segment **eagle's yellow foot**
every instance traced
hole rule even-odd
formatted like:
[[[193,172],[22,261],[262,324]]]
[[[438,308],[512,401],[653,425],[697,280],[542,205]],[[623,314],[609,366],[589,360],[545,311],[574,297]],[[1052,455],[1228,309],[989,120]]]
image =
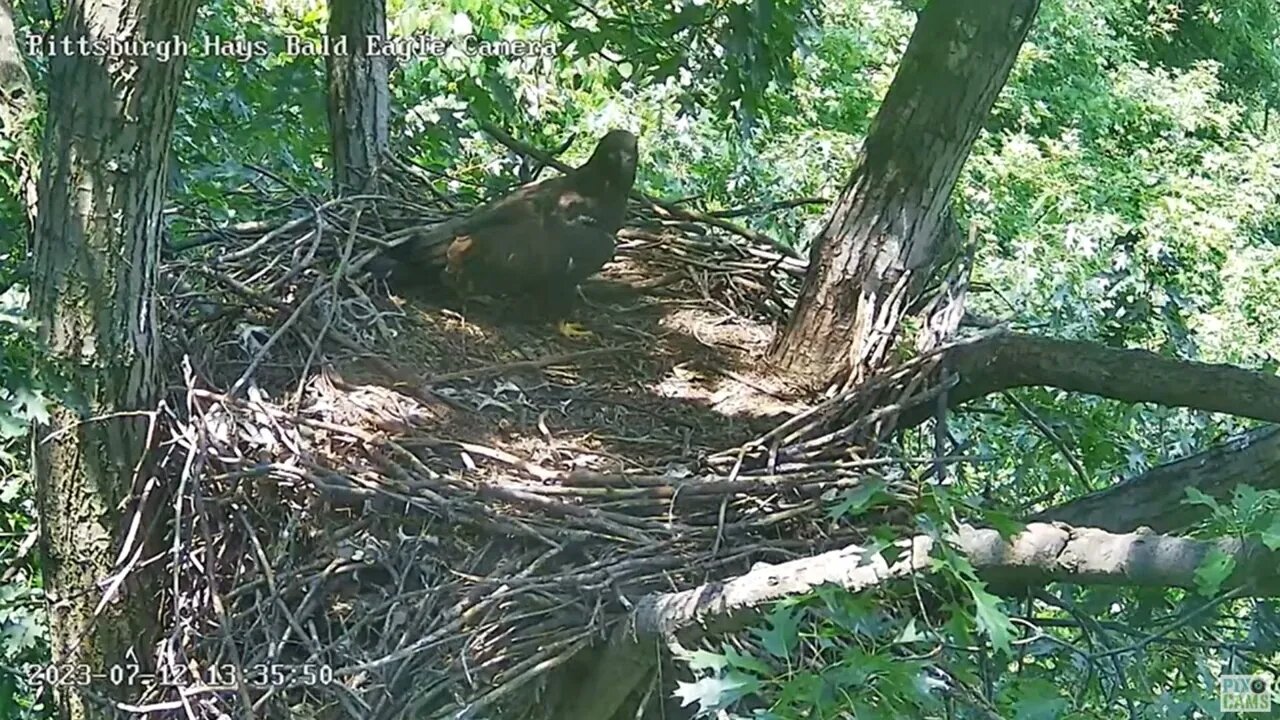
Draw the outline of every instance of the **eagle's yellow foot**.
[[[571,340],[580,340],[594,337],[595,334],[578,324],[562,320],[557,323],[557,329],[560,335]]]

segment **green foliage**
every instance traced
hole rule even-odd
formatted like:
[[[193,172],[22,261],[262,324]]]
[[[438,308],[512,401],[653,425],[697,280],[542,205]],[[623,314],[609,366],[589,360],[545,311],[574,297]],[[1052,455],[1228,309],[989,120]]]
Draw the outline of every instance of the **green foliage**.
[[[874,9],[889,3],[853,3],[816,10],[797,2],[699,2],[626,4],[557,2],[535,5],[454,1],[443,3],[406,2],[394,16],[392,35],[429,34],[454,40],[469,32],[483,38],[508,37],[554,41],[561,50],[552,57],[478,58],[452,51],[441,57],[408,58],[398,66],[392,87],[399,141],[416,150],[418,163],[451,171],[458,180],[441,186],[452,193],[504,187],[518,180],[522,162],[504,149],[495,158],[494,145],[477,127],[481,121],[496,123],[535,145],[551,149],[576,136],[577,141],[562,160],[580,163],[594,139],[611,126],[625,126],[642,134],[641,187],[668,197],[698,197],[705,208],[728,207],[790,199],[800,195],[835,195],[857,149],[847,129],[865,127],[894,68],[884,52],[906,35],[902,11]],[[821,207],[798,213],[776,213],[747,223],[793,241],[808,235],[820,217]],[[868,15],[866,28],[828,33],[816,31],[835,12]],[[854,95],[837,88],[852,78],[861,86],[865,75],[868,84]],[[727,53],[725,42],[742,51]]]
[[[45,716],[47,710],[34,699],[35,689],[28,684],[22,668],[47,661],[48,653],[43,597],[34,578],[18,572],[8,574],[0,588],[0,716],[20,720]]]
[[[212,226],[253,219],[243,214],[257,209],[243,190],[249,184],[267,188],[319,191],[327,187],[328,132],[325,105],[324,58],[284,52],[286,36],[316,39],[324,35],[324,15],[318,6],[271,13],[252,0],[218,0],[201,5],[191,43],[193,48],[175,120],[174,159],[170,176],[170,197],[183,211],[180,216]],[[268,53],[237,57],[226,48],[213,50],[209,42],[265,43]]]
[[[967,217],[982,237],[972,308],[1057,335],[1152,349],[1174,356],[1266,369],[1279,351],[1280,307],[1273,301],[1280,286],[1274,251],[1275,174],[1280,148],[1272,136],[1259,135],[1257,117],[1237,102],[1216,56],[1180,65],[1166,65],[1130,36],[1129,16],[1145,3],[1060,1],[1047,4],[967,168],[961,190]],[[1188,453],[1248,427],[1237,421],[1178,410],[1131,406],[1049,390],[1025,390],[1014,394],[1053,431],[1053,437],[1032,426],[1013,403],[999,400],[972,430],[960,419],[956,434],[975,443],[974,450],[1000,459],[971,478],[996,497],[1036,498],[1049,505]],[[1087,472],[1081,478],[1063,461],[1060,446],[1066,446]]]
[[[12,287],[0,295],[0,347],[4,361],[0,366],[0,443],[9,442],[24,437],[29,422],[47,420],[46,401],[36,383],[36,362],[33,341],[34,326],[24,315],[26,301],[25,294],[17,287]],[[0,465],[17,462],[13,456],[0,451]]]
[[[959,190],[965,217],[982,239],[972,308],[1053,334],[1274,371],[1280,354],[1280,263],[1276,184],[1280,145],[1263,127],[1260,109],[1276,86],[1275,6],[1196,3],[1172,29],[1159,30],[1148,18],[1191,3],[1048,1],[967,167]],[[1218,593],[1234,568],[1231,558],[1215,553],[1199,568],[1196,593],[1058,587],[1035,604],[1034,619],[991,594],[960,559],[948,558],[927,585],[946,600],[930,624],[914,603],[900,604],[883,588],[863,601],[892,616],[902,634],[943,648],[933,668],[952,681],[943,694],[963,699],[961,687],[980,688],[1000,717],[1177,717],[1217,711],[1213,679],[1230,660],[1210,647],[1216,642],[1258,642],[1260,662],[1275,656],[1277,632],[1256,606],[1214,605],[1194,622],[1170,628]],[[1015,518],[1139,473],[1248,429],[1249,423],[1182,410],[1128,405],[1051,390],[1026,389],[989,401],[980,414],[953,418],[949,430],[968,453],[993,460],[964,470],[950,490],[927,498],[918,508],[936,528],[963,519],[1016,531]],[[828,128],[836,142],[854,147],[890,77],[909,22],[891,3],[849,2],[825,10],[813,57],[803,58],[784,116],[770,125],[771,135],[802,151]],[[732,713],[766,707],[780,716],[875,716],[877,709],[802,709],[782,702],[788,689],[810,700],[821,697],[831,660],[791,664],[767,678],[732,663],[705,673],[741,688],[742,673],[757,683]],[[1200,533],[1280,544],[1280,526],[1271,494],[1243,488],[1219,505]],[[830,517],[851,520],[868,509],[869,488],[832,498]],[[907,441],[907,453],[930,451],[931,437]],[[1119,650],[1165,627],[1171,636]],[[818,621],[803,615],[799,636],[815,632]],[[1050,624],[1027,638],[1021,626],[1029,621]],[[943,717],[923,705],[903,716]],[[772,657],[757,639],[754,657]],[[1100,656],[1109,647],[1121,669]],[[1072,453],[1084,475],[1063,459]],[[1028,411],[1048,429],[1032,426]]]
[[[1116,26],[1139,47],[1143,56],[1173,67],[1188,67],[1207,59],[1221,63],[1228,96],[1234,99],[1263,102],[1273,106],[1280,97],[1280,57],[1277,53],[1276,39],[1280,34],[1280,7],[1268,0],[1174,0],[1160,3],[1128,3],[1120,6]]]
[[[856,518],[875,506],[886,504],[892,499],[888,495],[886,482],[878,478],[872,478],[852,489],[844,491],[838,495],[838,501],[829,507],[828,515],[831,519],[842,518]]]
[[[553,59],[470,57],[455,51],[443,58],[413,59],[403,67],[406,97],[438,97],[442,92],[456,95],[472,114],[491,121],[548,121],[560,109],[571,122],[576,114],[573,105],[561,105],[545,82],[549,78],[569,97],[598,100],[605,93],[633,94],[639,88],[674,82],[680,88],[674,100],[686,112],[712,107],[720,117],[734,117],[747,132],[771,110],[795,78],[795,60],[818,19],[813,5],[802,0],[746,0],[583,4],[564,2],[531,5],[454,0],[443,4],[408,1],[399,10],[393,35],[427,32],[454,40],[469,34],[485,40],[516,37],[554,42],[560,50]],[[519,74],[536,68],[551,74],[540,79]],[[543,122],[534,122],[522,127],[535,137]],[[434,96],[423,93],[425,85],[438,92]],[[450,121],[444,130],[458,128]]]
[[[47,399],[34,340],[34,326],[27,316],[27,214],[21,190],[20,168],[33,164],[40,126],[37,96],[30,114],[0,134],[0,717],[22,720],[44,716],[47,709],[39,707],[21,669],[24,664],[43,662],[48,655],[38,562],[34,548],[36,533],[33,492],[28,471],[29,425],[34,421],[47,420]]]
[[[25,298],[16,286],[0,294],[0,718],[35,718],[39,710],[20,670],[24,664],[42,662],[47,656],[44,607],[40,590],[37,559],[34,549],[36,527],[33,489],[27,471],[28,429],[32,421],[47,421],[46,398],[43,392],[31,335],[34,327],[23,317]]]
[[[938,681],[930,672],[931,663],[903,655],[923,638],[911,625],[903,625],[868,598],[857,598],[825,586],[806,599],[779,603],[764,619],[764,625],[737,646],[724,643],[717,652],[701,650],[684,653],[681,658],[699,677],[695,682],[681,682],[676,693],[684,706],[696,705],[697,716],[711,716],[723,711],[752,712],[760,718],[837,717],[850,713],[859,718],[917,717],[921,711],[938,708],[938,698],[929,692]]]
[[[1201,524],[1200,533],[1209,537],[1236,537],[1245,541],[1259,543],[1273,551],[1280,550],[1280,491],[1272,490],[1260,491],[1247,484],[1239,484],[1225,503],[1195,488],[1188,488],[1184,503],[1203,506],[1209,510],[1209,517]],[[1223,584],[1236,569],[1235,559],[1216,547],[1201,564],[1197,571],[1197,584],[1202,595],[1215,596]]]

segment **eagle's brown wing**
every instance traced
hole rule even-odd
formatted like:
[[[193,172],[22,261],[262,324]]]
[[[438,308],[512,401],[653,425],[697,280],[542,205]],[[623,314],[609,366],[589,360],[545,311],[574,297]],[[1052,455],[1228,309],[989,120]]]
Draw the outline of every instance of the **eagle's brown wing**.
[[[568,185],[571,176],[559,176],[522,186],[511,193],[481,206],[460,220],[440,226],[439,232],[452,237],[474,234],[495,226],[524,225],[538,218],[545,217]]]
[[[547,242],[547,229],[543,218],[531,217],[515,223],[486,225],[464,236],[454,238],[447,247],[445,262],[446,273],[462,287],[485,294],[518,295],[532,292],[554,280],[554,271],[561,253],[554,244]]]
[[[492,235],[491,229],[525,225],[547,215],[549,206],[554,205],[554,199],[562,192],[567,176],[559,176],[523,186],[503,197],[485,204],[463,217],[444,222],[428,230],[415,234],[387,252],[388,256],[399,262],[424,270],[441,269],[448,266],[451,246],[461,238]]]

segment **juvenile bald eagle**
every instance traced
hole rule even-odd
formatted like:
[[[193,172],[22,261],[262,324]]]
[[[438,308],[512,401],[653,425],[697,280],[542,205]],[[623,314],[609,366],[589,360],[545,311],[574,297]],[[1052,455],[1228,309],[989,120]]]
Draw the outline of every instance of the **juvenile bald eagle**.
[[[432,229],[429,233],[412,238],[395,250],[393,256],[403,263],[426,270],[442,269],[445,280],[461,292],[529,299],[532,310],[554,317],[561,333],[569,338],[590,334],[567,320],[579,284],[609,261],[615,252],[615,235],[623,223],[628,196],[634,182],[637,158],[637,137],[625,130],[612,130],[601,139],[586,164],[564,175],[527,185],[463,218]]]

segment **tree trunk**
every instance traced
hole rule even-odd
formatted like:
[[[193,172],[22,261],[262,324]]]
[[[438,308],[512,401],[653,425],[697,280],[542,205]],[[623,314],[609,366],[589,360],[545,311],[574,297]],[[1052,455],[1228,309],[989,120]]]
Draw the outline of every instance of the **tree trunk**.
[[[1039,7],[1039,0],[933,0],[922,12],[894,80],[864,142],[857,167],[811,251],[809,272],[793,316],[773,347],[773,360],[803,382],[818,386],[838,379],[852,385],[880,366],[895,343],[905,311],[914,301],[911,290],[921,285],[920,275],[932,274],[946,249],[948,202],[964,162],[1008,74]]]
[[[146,478],[147,412],[156,407],[158,352],[155,301],[166,171],[176,102],[185,64],[180,53],[168,62],[158,62],[156,53],[128,54],[62,53],[51,57],[48,125],[43,149],[34,250],[33,309],[52,365],[65,382],[62,404],[52,409],[50,426],[37,428],[33,462],[41,526],[44,582],[49,599],[53,661],[61,668],[84,668],[103,674],[136,658],[146,669],[155,639],[155,588],[141,586],[138,572],[96,613],[112,574],[143,556],[142,542],[124,530],[134,514],[128,504],[134,484]],[[57,36],[135,41],[190,36],[196,0],[71,1]],[[92,698],[119,698],[132,692],[97,674],[87,685],[64,683],[54,689],[61,718],[110,717],[113,713]]]
[[[10,0],[0,0],[0,136],[10,139],[16,146],[9,151],[16,170],[19,194],[28,218],[28,235],[34,227],[37,203],[37,156],[33,134],[36,102],[34,89],[17,40],[15,30],[16,25]]]
[[[344,39],[347,52],[331,52],[327,58],[328,84],[328,111],[335,190],[340,193],[365,191],[380,158],[389,145],[388,117],[389,113],[388,58],[385,54],[368,55],[366,38],[387,38],[385,0],[331,0],[328,33],[334,45]]]

